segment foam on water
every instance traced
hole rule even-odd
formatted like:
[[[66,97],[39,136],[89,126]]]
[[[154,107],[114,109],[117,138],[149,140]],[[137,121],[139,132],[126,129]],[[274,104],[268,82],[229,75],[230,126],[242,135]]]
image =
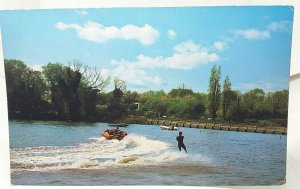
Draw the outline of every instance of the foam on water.
[[[116,166],[146,165],[157,164],[180,161],[184,161],[187,157],[191,158],[191,156],[184,153],[178,153],[176,148],[170,144],[157,140],[152,140],[145,137],[134,134],[130,134],[121,141],[115,140],[106,140],[103,138],[90,138],[90,142],[80,144],[76,146],[46,146],[23,148],[11,148],[11,167],[13,172],[21,170],[42,171],[85,168],[90,169],[99,169]],[[194,157],[195,160],[199,160],[199,157]]]

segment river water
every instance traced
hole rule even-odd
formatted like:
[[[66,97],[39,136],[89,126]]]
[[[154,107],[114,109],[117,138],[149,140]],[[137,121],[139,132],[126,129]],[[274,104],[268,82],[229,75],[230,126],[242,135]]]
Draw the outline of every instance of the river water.
[[[276,185],[285,183],[286,153],[286,136],[252,133],[209,130],[190,128],[180,128],[185,138],[184,142],[187,147],[188,153],[178,151],[176,139],[179,131],[170,131],[162,130],[156,125],[145,125],[133,124],[123,129],[129,134],[121,141],[113,140],[109,141],[100,136],[100,132],[110,127],[105,123],[78,123],[56,122],[23,122],[11,121],[9,126],[10,138],[11,178],[13,184],[20,185],[170,185],[203,186],[252,185]]]

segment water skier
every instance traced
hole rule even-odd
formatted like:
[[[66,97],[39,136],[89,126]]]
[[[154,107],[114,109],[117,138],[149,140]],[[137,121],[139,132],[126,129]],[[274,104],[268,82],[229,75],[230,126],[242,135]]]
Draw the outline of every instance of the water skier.
[[[178,147],[180,152],[181,150],[181,148],[183,148],[187,154],[187,152],[186,147],[183,142],[184,136],[182,136],[182,131],[180,131],[179,134],[180,135],[176,137],[177,142],[178,140]]]

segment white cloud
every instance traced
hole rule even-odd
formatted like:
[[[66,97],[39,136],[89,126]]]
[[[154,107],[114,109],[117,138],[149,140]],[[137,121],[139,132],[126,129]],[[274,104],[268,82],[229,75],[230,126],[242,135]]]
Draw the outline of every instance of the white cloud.
[[[162,81],[160,77],[158,76],[149,76],[146,71],[137,66],[133,63],[129,63],[125,64],[120,64],[115,68],[112,75],[120,78],[130,84],[138,85],[140,86],[153,85],[158,85],[162,83]]]
[[[105,69],[101,69],[100,72],[102,76],[106,78],[109,77],[110,77],[111,72],[109,71],[111,70]]]
[[[246,30],[235,30],[235,34],[243,37],[247,39],[260,39],[260,40],[264,39],[268,39],[270,38],[270,34],[269,31],[265,31],[253,29],[250,29]]]
[[[55,27],[60,30],[65,30],[69,28],[76,27],[76,26],[74,23],[73,25],[69,24],[70,25],[66,24],[62,23],[63,22],[59,22],[57,23],[56,23]]]
[[[255,88],[259,88],[265,90],[263,91],[268,92],[275,91],[284,90],[288,89],[288,83],[289,83],[287,78],[279,78],[275,79],[263,79],[258,81],[254,83],[239,83],[237,87],[233,87],[241,90],[244,92],[255,89]]]
[[[87,15],[89,13],[87,11],[83,10],[76,10],[75,12],[79,14],[80,15]]]
[[[150,57],[143,55],[138,55],[135,61],[121,60],[119,61],[115,60],[111,60],[111,64],[116,66],[115,70],[113,71],[113,75],[119,77],[127,82],[132,84],[145,86],[151,84],[157,85],[162,84],[162,79],[158,76],[151,76],[147,73],[149,69],[153,69],[160,68],[167,69],[188,70],[194,68],[199,65],[218,61],[219,57],[217,54],[208,52],[205,48],[203,48],[196,44],[192,41],[186,41],[175,46],[173,50],[174,51],[172,55],[168,57],[159,56],[155,57]]]
[[[226,50],[224,49],[228,48],[228,46],[226,42],[221,41],[218,41],[214,42],[213,46],[214,44],[214,48],[215,48],[221,51]]]
[[[42,69],[42,66],[44,65],[28,65],[32,70],[36,71],[40,71],[41,73]]]
[[[215,62],[219,60],[219,56],[218,55],[214,53],[210,53],[205,49],[196,44],[192,41],[186,41],[174,47],[174,52],[172,56],[164,58],[159,58],[161,61],[164,67],[174,69],[179,69],[188,70],[193,68],[200,64],[205,64],[211,62]]]
[[[176,32],[174,30],[170,29],[169,31],[168,29],[168,35],[169,39],[174,39],[176,36]]]
[[[99,43],[104,43],[110,40],[116,39],[133,40],[138,40],[141,44],[145,45],[149,45],[155,43],[159,36],[160,35],[158,31],[150,25],[146,24],[142,27],[131,25],[126,25],[120,28],[115,26],[111,26],[105,27],[99,23],[93,22],[88,22],[82,26],[75,24],[66,24],[62,22],[58,22],[55,26],[58,30],[74,29],[77,33],[78,37],[84,39],[94,42]]]
[[[291,29],[292,27],[292,23],[289,21],[282,21],[278,22],[274,22],[270,23],[267,27],[268,30],[273,32],[282,31],[287,31]]]
[[[214,53],[209,53],[207,49],[203,48],[196,44],[192,41],[186,41],[175,46],[173,50],[174,50],[172,56],[166,57],[159,56],[157,57],[149,57],[142,55],[137,56],[137,60],[133,62],[122,60],[120,61],[112,60],[112,64],[118,65],[127,64],[133,64],[138,67],[143,68],[167,68],[172,69],[189,70],[195,67],[200,64],[205,64],[211,62],[215,62],[219,60],[219,56]]]
[[[280,21],[278,22],[273,22],[269,24],[266,26],[266,30],[251,29],[247,29],[243,30],[244,29],[234,30],[235,37],[234,35],[233,39],[234,39],[238,37],[243,37],[247,39],[258,40],[262,40],[271,38],[271,32],[277,32],[282,31],[280,32],[289,31],[292,29],[292,22],[290,21]],[[217,48],[216,45],[215,47]]]

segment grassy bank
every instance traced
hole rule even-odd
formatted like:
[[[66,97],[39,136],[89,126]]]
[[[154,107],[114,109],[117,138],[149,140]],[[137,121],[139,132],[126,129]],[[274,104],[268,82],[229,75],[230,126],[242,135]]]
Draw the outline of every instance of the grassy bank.
[[[213,120],[207,120],[201,119],[203,120],[180,119],[166,119],[150,118],[143,116],[128,116],[121,119],[117,121],[130,124],[139,124],[160,125],[175,126],[179,127],[196,128],[208,129],[217,130],[236,131],[243,132],[250,132],[261,133],[276,134],[287,135],[287,121],[279,119],[273,120],[248,120],[240,122],[235,121]]]
[[[123,117],[116,122],[122,122],[130,124],[148,124],[149,120],[158,121],[162,121],[167,123],[172,122],[189,122],[193,123],[210,124],[214,124],[233,125],[249,126],[266,127],[278,127],[287,128],[287,120],[285,119],[278,119],[258,120],[252,120],[234,121],[218,120],[198,119],[186,119],[166,118],[152,118],[144,116],[136,116],[130,115],[125,117]]]

